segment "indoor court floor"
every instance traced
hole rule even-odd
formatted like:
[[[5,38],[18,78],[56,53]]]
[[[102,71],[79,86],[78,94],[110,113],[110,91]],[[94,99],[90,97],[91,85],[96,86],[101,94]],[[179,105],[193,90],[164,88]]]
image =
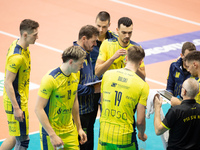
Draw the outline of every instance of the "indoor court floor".
[[[0,107],[0,143],[8,136],[8,128],[6,116],[3,106],[3,88],[6,54],[9,47],[13,40],[19,37],[19,25],[22,20],[30,18],[40,23],[39,34],[39,38],[34,45],[30,45],[31,59],[31,72],[29,101],[30,127],[30,150],[40,149],[38,132],[39,128],[39,122],[34,112],[34,108],[37,97],[37,93],[40,82],[44,74],[49,70],[58,66],[62,63],[61,56],[63,50],[72,45],[72,42],[78,40],[78,33],[81,27],[88,24],[95,25],[95,19],[98,12],[104,10],[110,13],[111,17],[111,23],[110,30],[116,32],[117,23],[118,19],[125,16],[131,18],[134,24],[133,31],[132,40],[140,44],[145,50],[146,56],[144,60],[146,69],[146,79],[151,89],[165,89],[170,63],[180,56],[182,44],[187,41],[193,42],[200,51],[200,15],[200,0],[142,0],[138,1],[134,0],[52,0],[31,0],[25,1],[1,0],[0,5],[0,14],[1,18],[0,25]],[[150,119],[146,119],[146,132],[148,136],[146,143],[146,150],[163,150],[162,142],[159,137],[155,135],[153,124],[153,114]],[[97,118],[95,125],[95,150],[97,149],[99,122]],[[165,113],[171,105],[166,104],[162,106]]]

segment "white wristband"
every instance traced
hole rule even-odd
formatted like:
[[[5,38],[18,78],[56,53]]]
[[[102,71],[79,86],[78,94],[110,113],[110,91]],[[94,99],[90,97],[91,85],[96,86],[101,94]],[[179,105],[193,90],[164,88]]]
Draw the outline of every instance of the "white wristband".
[[[56,150],[60,150],[60,149],[64,148],[64,145],[60,145],[62,146],[56,147]]]

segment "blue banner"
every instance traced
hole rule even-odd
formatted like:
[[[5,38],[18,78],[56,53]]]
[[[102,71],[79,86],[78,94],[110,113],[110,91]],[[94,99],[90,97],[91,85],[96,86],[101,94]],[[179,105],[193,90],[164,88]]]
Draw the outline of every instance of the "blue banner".
[[[145,51],[145,56],[144,63],[147,64],[151,64],[155,63],[169,60],[178,58],[180,55],[183,43],[188,42],[186,41],[194,43],[198,51],[199,49],[200,51],[200,31],[194,31],[196,32],[192,32],[178,35],[162,38],[148,41],[140,42],[139,43],[143,48]]]

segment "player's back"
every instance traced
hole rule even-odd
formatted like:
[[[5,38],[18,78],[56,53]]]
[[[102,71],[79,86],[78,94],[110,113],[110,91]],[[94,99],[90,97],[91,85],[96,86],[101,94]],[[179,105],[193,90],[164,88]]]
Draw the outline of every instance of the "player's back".
[[[102,112],[100,120],[100,132],[102,132],[100,139],[102,142],[106,142],[120,145],[121,144],[126,144],[131,143],[132,138],[132,134],[134,131],[135,124],[134,120],[134,116],[136,108],[138,102],[146,106],[146,101],[148,94],[149,89],[148,84],[144,81],[137,75],[132,71],[124,68],[120,69],[111,70],[106,72],[103,77],[102,82],[101,92],[103,93],[102,108]]]

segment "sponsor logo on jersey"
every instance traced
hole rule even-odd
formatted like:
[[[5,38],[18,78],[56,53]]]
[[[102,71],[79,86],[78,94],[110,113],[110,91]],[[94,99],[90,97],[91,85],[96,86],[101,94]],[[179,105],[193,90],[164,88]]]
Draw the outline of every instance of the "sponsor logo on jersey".
[[[60,95],[62,96],[59,95],[54,96],[57,98],[65,98],[66,95]]]
[[[10,67],[14,69],[16,69],[16,65],[15,64],[11,64]]]
[[[8,124],[16,124],[16,122],[10,121],[8,121]]]
[[[119,76],[118,79],[118,81],[125,82],[125,84],[128,80],[128,78],[126,78]]]
[[[68,86],[70,86],[70,81],[68,81]]]
[[[45,89],[41,90],[42,93],[47,94],[47,90]]]
[[[74,81],[73,79],[72,84],[75,83],[79,82],[79,80],[77,79],[75,80]]]
[[[114,83],[114,81],[111,85],[112,87],[116,87],[117,83]]]
[[[59,108],[57,112],[57,114],[68,114],[72,112],[72,108],[66,109]]]
[[[119,111],[112,109],[107,109],[109,108],[105,109],[104,113],[101,115],[109,116],[107,117],[111,116],[114,117],[118,119],[127,120],[127,114],[128,113]]]
[[[103,101],[108,102],[110,102],[110,100],[106,99],[103,98]]]
[[[16,127],[13,127],[9,126],[9,132],[16,132]]]

